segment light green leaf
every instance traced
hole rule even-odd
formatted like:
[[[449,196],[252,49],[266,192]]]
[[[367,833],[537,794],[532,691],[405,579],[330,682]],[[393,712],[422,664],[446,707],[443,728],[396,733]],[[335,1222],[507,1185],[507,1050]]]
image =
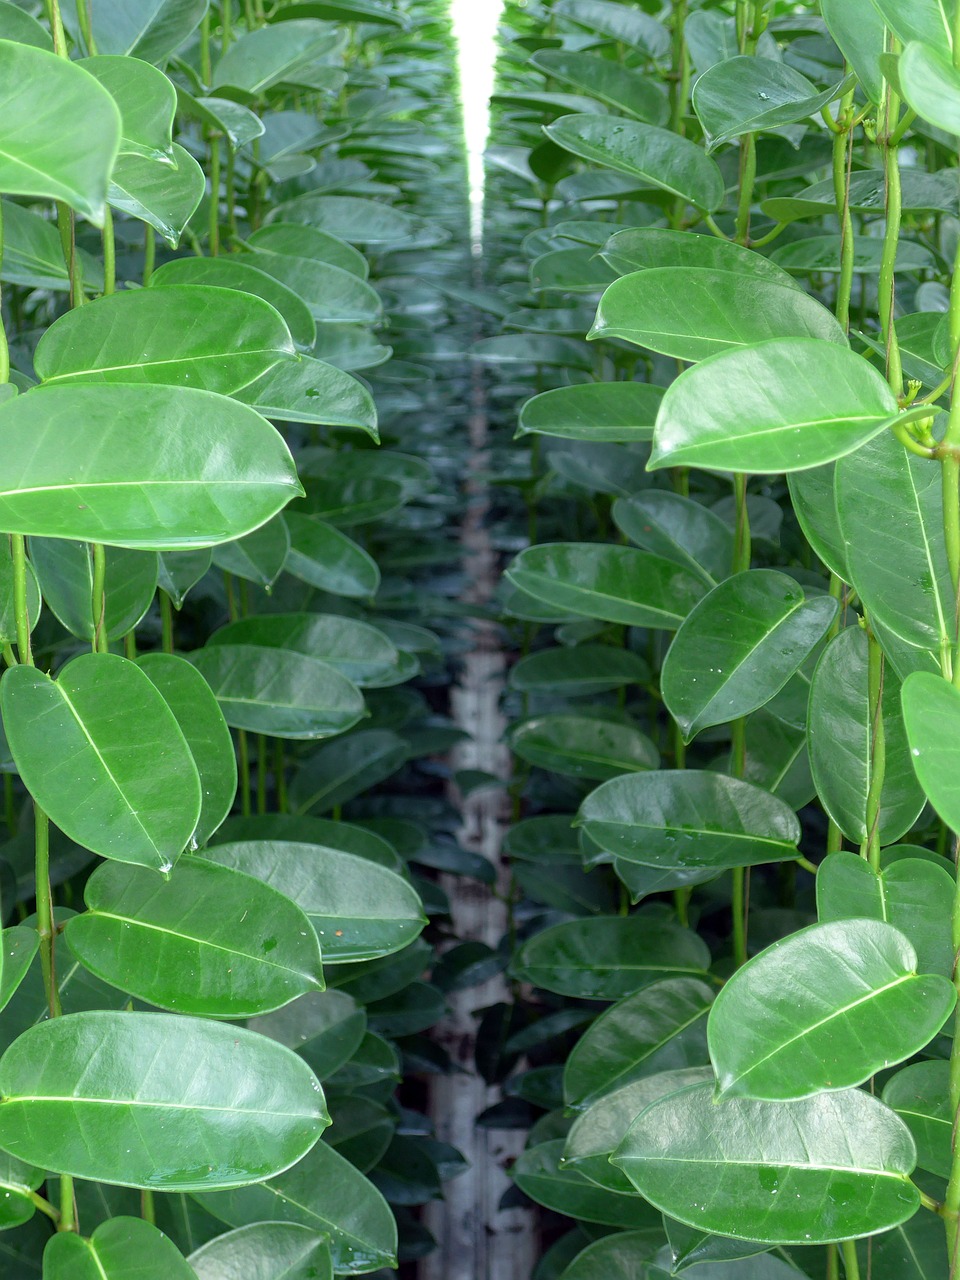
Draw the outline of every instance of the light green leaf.
[[[94,635],[93,574],[92,552],[89,544],[51,538],[30,538],[30,556],[44,601],[67,630],[79,638],[92,642]],[[155,553],[110,547],[106,549],[105,625],[108,640],[114,640],[124,636],[141,621],[153,602],[158,580],[158,558]]]
[[[898,403],[880,373],[861,357],[838,344],[806,338],[777,339],[713,356],[681,374],[666,392],[657,418],[650,469],[681,465],[758,473],[775,473],[813,467],[850,453],[879,433],[897,415]]]
[[[0,41],[0,148],[0,190],[7,194],[62,200],[100,226],[104,221],[107,186],[120,142],[120,113],[110,94],[83,68],[41,48],[4,39]]]
[[[286,1280],[333,1280],[332,1261],[326,1237],[315,1230],[295,1223],[273,1222],[258,1222],[241,1227],[216,1237],[189,1255],[188,1260],[198,1280]]]
[[[529,718],[515,725],[510,734],[510,746],[515,755],[529,763],[562,775],[588,779],[606,780],[623,772],[658,768],[659,752],[649,737],[632,725],[584,715],[555,714]]]
[[[267,373],[237,393],[237,398],[255,408],[264,416],[275,420],[354,428],[365,432],[379,442],[376,407],[372,397],[360,381],[335,366],[303,355],[298,362],[282,361]]]
[[[57,1233],[47,1243],[43,1256],[43,1280],[135,1280],[195,1280],[194,1273],[172,1241],[152,1224],[140,1218],[113,1216],[100,1224],[89,1238],[70,1232]]]
[[[399,650],[386,634],[366,622],[336,614],[299,613],[262,615],[243,618],[213,633],[207,645],[232,644],[253,644],[289,650],[316,658],[334,667],[360,687],[373,687],[390,682],[400,660]]]
[[[809,926],[770,946],[737,971],[717,997],[708,1020],[708,1040],[721,1094],[770,1100],[803,1098],[828,1090],[844,1089],[863,1082],[877,1071],[916,1054],[935,1036],[951,1012],[957,996],[950,981],[938,975],[916,975],[917,957],[907,938],[890,924],[856,918]]]
[[[213,87],[240,90],[254,100],[261,98],[267,89],[281,82],[296,81],[296,73],[336,52],[346,38],[346,34],[323,22],[302,19],[268,25],[244,34],[232,44],[214,68]]]
[[[709,141],[708,151],[743,134],[774,130],[817,115],[823,107],[840,98],[854,82],[852,76],[821,92],[804,76],[787,64],[766,58],[739,56],[722,61],[707,69],[695,82],[691,102]]]
[[[291,512],[286,517],[291,537],[291,546],[285,567],[289,573],[317,588],[335,595],[361,599],[375,595],[381,582],[378,565],[367,552],[344,533],[327,523],[296,512]]]
[[[150,679],[131,662],[114,654],[90,653],[75,658],[61,670],[56,680],[25,664],[8,670],[0,683],[0,705],[10,748],[25,786],[57,826],[78,843],[106,857],[168,872],[194,833],[201,810],[200,780],[189,747],[170,708]]]
[[[145,61],[129,56],[100,55],[83,59],[79,65],[96,78],[112,96],[121,114],[120,154],[133,153],[155,158],[165,158],[172,163],[172,131],[177,105],[177,94],[174,85],[163,73]]]
[[[606,240],[600,255],[622,275],[646,269],[693,267],[734,273],[796,289],[800,287],[786,271],[761,254],[730,241],[720,240],[713,236],[654,227],[635,227],[618,231]]]
[[[919,1166],[945,1179],[950,1177],[953,1118],[950,1108],[949,1063],[945,1061],[925,1061],[909,1065],[892,1076],[885,1085],[882,1096],[884,1103],[899,1115],[913,1134],[917,1147]]]
[[[624,111],[638,119],[657,126],[666,126],[670,105],[656,82],[625,66],[588,52],[552,48],[537,50],[530,59],[530,64],[551,79],[580,90],[617,112]]]
[[[112,168],[108,197],[111,206],[152,226],[172,248],[176,248],[186,226],[202,199],[205,187],[204,173],[198,163],[185,149],[174,143],[172,147],[173,165],[149,156],[129,153],[120,155]]]
[[[29,535],[91,540],[135,548],[174,550],[216,545],[257,528],[301,492],[290,453],[279,434],[253,410],[210,392],[179,387],[112,385],[38,388],[0,406],[0,430],[4,439],[4,481],[0,487],[0,529]],[[232,440],[229,455],[217,447],[224,437]]]
[[[37,1024],[17,1038],[0,1060],[0,1146],[23,1160],[39,1158],[46,1169],[83,1178],[156,1190],[188,1190],[237,1186],[271,1177],[299,1161],[314,1144],[328,1121],[320,1085],[306,1063],[281,1045],[236,1026],[165,1014],[96,1011],[71,1014]],[[102,1136],[91,1144],[91,1132]]]
[[[631,443],[650,439],[663,392],[661,388],[635,382],[608,382],[556,388],[525,400],[520,412],[517,437],[529,434],[540,434],[578,440]]]
[[[703,770],[664,770],[654,773],[623,776],[600,785],[581,805],[578,821],[588,836],[607,852],[648,866],[720,869],[794,859],[801,829],[791,808],[753,784]]]
[[[899,1118],[872,1096],[857,1090],[823,1094],[795,1102],[763,1102],[734,1098],[715,1102],[711,1083],[668,1094],[641,1114],[612,1159],[623,1168],[641,1195],[665,1213],[700,1230],[772,1244],[814,1244],[873,1234],[910,1218],[919,1206],[919,1193],[908,1179],[917,1159],[912,1136]]]

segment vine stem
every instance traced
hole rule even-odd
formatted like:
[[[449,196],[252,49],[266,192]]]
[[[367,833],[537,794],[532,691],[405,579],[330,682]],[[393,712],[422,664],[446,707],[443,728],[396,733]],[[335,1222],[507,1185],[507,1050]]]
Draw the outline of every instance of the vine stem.
[[[860,1272],[856,1249],[856,1242],[852,1240],[844,1240],[841,1245],[846,1280],[860,1280]]]
[[[854,252],[853,227],[849,204],[849,189],[851,172],[853,131],[850,122],[852,114],[854,89],[852,87],[842,99],[838,118],[839,130],[834,136],[833,147],[833,176],[836,205],[841,228],[841,267],[837,288],[835,312],[839,323],[846,333],[849,329],[849,314],[853,280]]]

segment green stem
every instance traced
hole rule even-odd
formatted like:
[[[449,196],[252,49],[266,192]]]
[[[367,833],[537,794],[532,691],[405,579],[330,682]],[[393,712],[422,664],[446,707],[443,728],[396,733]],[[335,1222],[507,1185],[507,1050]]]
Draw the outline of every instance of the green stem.
[[[903,396],[903,379],[901,359],[895,328],[895,261],[898,242],[901,233],[902,207],[901,179],[897,146],[892,137],[899,114],[899,98],[889,83],[885,81],[882,109],[883,128],[878,139],[883,159],[885,178],[885,225],[878,288],[880,318],[886,349],[887,378],[895,395]]]
[[[839,1250],[837,1244],[832,1243],[827,1246],[827,1263],[826,1280],[839,1280]]]
[[[44,1197],[35,1191],[28,1192],[28,1197],[35,1207],[56,1223],[60,1217],[59,1211]]]
[[[9,348],[2,313],[2,286],[0,286],[0,384],[8,383],[10,376],[10,367]],[[2,267],[3,259],[3,217],[2,202],[0,202],[0,267]]]
[[[748,245],[750,237],[750,215],[757,168],[755,135],[751,133],[742,137],[740,143],[740,175],[738,203],[735,225],[737,244]]]
[[[95,542],[92,546],[93,560],[92,608],[94,625],[93,652],[107,652],[109,647],[107,638],[105,620],[106,558],[104,545]]]
[[[880,871],[880,843],[879,832],[881,799],[886,765],[885,736],[882,708],[884,677],[884,657],[882,649],[872,632],[868,630],[868,702],[871,725],[870,737],[869,783],[866,804],[866,836],[861,847],[861,856],[867,858],[875,873]]]
[[[856,1242],[852,1240],[844,1240],[841,1245],[845,1276],[847,1280],[860,1280],[860,1272],[856,1249]]]
[[[684,30],[687,14],[688,0],[673,0],[673,19],[671,68],[672,74],[671,97],[671,116],[670,131],[677,134],[683,134],[683,118],[686,113],[690,82],[690,63],[684,35]]]
[[[89,0],[77,0],[77,13],[82,37],[89,56],[97,56],[97,47],[92,30],[89,5]]]
[[[41,808],[35,804],[35,853],[37,928],[40,940],[41,966],[49,1011],[51,1017],[61,1016],[62,1011],[56,976],[55,951],[55,930],[52,895],[49,874],[49,820]]]
[[[220,228],[219,224],[220,206],[220,136],[211,136],[209,141],[210,153],[210,177],[211,187],[208,231],[209,241],[209,251],[211,256],[218,257],[220,248]]]
[[[84,301],[80,263],[76,250],[76,217],[74,212],[64,201],[57,201],[57,220],[64,260],[70,278],[70,291],[69,298],[71,309],[80,306]]]
[[[106,206],[102,236],[104,260],[104,295],[110,295],[115,292],[116,282],[116,257],[114,227],[112,214],[108,206]]]
[[[163,653],[174,654],[174,625],[172,601],[165,591],[161,589],[159,595],[161,618],[161,630],[162,634],[161,645]]]
[[[836,298],[836,316],[845,333],[849,328],[849,314],[853,280],[854,256],[853,227],[849,204],[849,188],[852,159],[852,129],[849,122],[853,112],[853,88],[842,98],[840,114],[841,130],[835,134],[833,144],[833,177],[836,207],[841,229],[841,239],[840,274],[838,280]]]
[[[146,1221],[155,1225],[156,1221],[155,1202],[153,1190],[145,1189],[141,1191],[141,1217]]]
[[[67,58],[68,53],[65,34],[62,22],[58,0],[46,0],[46,6],[48,18],[53,36],[54,52],[59,56]]]
[[[19,662],[28,665],[34,665],[31,644],[31,632],[27,592],[27,572],[24,536],[17,534],[10,534],[10,543],[13,571],[14,603],[17,645]]]
[[[148,285],[154,269],[156,254],[156,239],[154,227],[145,223],[144,252],[143,285]]]

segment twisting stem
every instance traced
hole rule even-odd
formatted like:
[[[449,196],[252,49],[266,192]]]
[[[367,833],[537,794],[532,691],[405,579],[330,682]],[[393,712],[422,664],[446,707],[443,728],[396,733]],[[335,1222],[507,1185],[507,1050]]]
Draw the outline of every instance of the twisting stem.
[[[853,279],[854,257],[853,227],[849,204],[849,189],[851,172],[853,131],[850,122],[852,114],[854,89],[852,87],[842,100],[839,116],[840,130],[834,135],[833,148],[833,177],[836,207],[841,229],[840,273],[836,293],[836,316],[844,331],[849,330],[849,313]]]
[[[880,317],[886,348],[887,378],[895,395],[903,396],[903,381],[901,359],[894,321],[895,315],[895,259],[901,227],[902,211],[901,180],[897,146],[892,137],[899,115],[899,97],[889,83],[885,81],[882,110],[882,126],[878,139],[884,162],[885,184],[885,225],[878,288]]]

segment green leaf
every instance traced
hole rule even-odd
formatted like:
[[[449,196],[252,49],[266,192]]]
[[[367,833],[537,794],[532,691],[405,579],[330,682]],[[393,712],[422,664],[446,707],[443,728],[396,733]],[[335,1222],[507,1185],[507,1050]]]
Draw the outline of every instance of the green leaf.
[[[158,585],[170,598],[176,608],[181,608],[188,592],[203,579],[211,565],[211,552],[208,548],[193,551],[169,552],[159,554]]]
[[[262,249],[255,254],[253,265],[301,296],[316,321],[327,323],[333,322],[375,324],[381,320],[383,308],[380,297],[372,287],[354,274],[336,265],[304,256],[293,256]]]
[[[172,248],[176,248],[186,226],[202,199],[205,187],[204,173],[196,160],[183,148],[174,142],[172,149],[173,164],[138,154],[121,154],[112,168],[108,196],[109,204],[124,213],[145,222],[156,230]]]
[[[0,160],[0,190],[7,194],[62,200],[99,226],[104,222],[108,185],[120,141],[120,113],[110,94],[84,69],[46,50],[4,39],[0,41]]]
[[[661,980],[611,1006],[586,1030],[567,1058],[564,1070],[564,1097],[568,1106],[581,1110],[603,1096],[645,1077],[669,1070],[706,1063],[706,1015],[715,994],[702,982],[688,977]]]
[[[956,994],[949,979],[936,975],[916,975],[917,955],[906,937],[888,923],[855,919],[813,925],[776,942],[737,971],[717,997],[708,1022],[708,1038],[720,1094],[769,1100],[801,1098],[862,1083],[880,1069],[907,1058],[922,1049],[940,1029],[955,1005]]]
[[[3,200],[0,204],[3,220],[4,252],[0,270],[0,279],[6,282],[64,292],[69,290],[70,282],[56,225],[38,214],[11,201]],[[103,273],[101,264],[80,248],[78,254],[82,268],[84,288],[88,290],[103,288]]]
[[[607,645],[585,643],[571,648],[549,648],[525,655],[510,669],[509,681],[512,688],[527,692],[547,693],[558,692],[567,698],[593,695],[633,684],[645,684],[649,678],[649,669],[643,658],[632,651]]]
[[[913,768],[924,792],[939,815],[949,827],[960,828],[960,809],[956,796],[957,742],[954,731],[960,718],[960,690],[931,673],[915,672],[907,677],[902,690],[903,717]]]
[[[808,717],[808,740],[813,778],[824,807],[849,840],[862,844],[869,835],[867,815],[873,721],[868,688],[868,641],[865,632],[854,625],[837,635],[823,652],[812,679]],[[885,763],[879,813],[879,839],[882,844],[892,844],[910,829],[924,806],[924,796],[915,776],[900,710],[900,684],[889,662],[883,663],[881,708],[885,747]]]
[[[177,92],[171,81],[160,71],[148,63],[129,56],[100,55],[83,59],[79,65],[96,78],[112,96],[121,114],[120,154],[130,153],[169,160],[172,156],[172,131],[177,105]]]
[[[880,58],[885,49],[885,24],[872,0],[856,0],[851,5],[850,0],[822,0],[821,6],[823,18],[831,35],[857,76],[860,83],[871,102],[880,103],[883,91],[883,77],[880,67]]]
[[[30,1196],[42,1183],[45,1175],[42,1169],[32,1167],[3,1152],[0,1156],[0,1231],[5,1231],[29,1221],[35,1213],[35,1205]]]
[[[949,53],[953,45],[952,21],[953,17],[953,5],[950,0],[873,0],[889,29],[903,42],[922,41],[941,51]]]
[[[334,667],[360,687],[372,687],[391,682],[400,660],[400,652],[386,634],[370,624],[342,615],[298,613],[253,616],[241,619],[213,633],[207,644],[252,644],[289,650],[314,657]]]
[[[196,1197],[204,1208],[232,1227],[246,1226],[251,1221],[293,1222],[328,1236],[336,1274],[366,1271],[382,1266],[391,1267],[396,1264],[397,1230],[393,1215],[379,1191],[342,1156],[322,1141],[292,1169],[265,1183],[227,1194],[201,1194]]]
[[[356,724],[364,714],[363,698],[356,686],[335,668],[315,658],[289,650],[254,644],[217,644],[194,652],[190,658],[215,694],[227,723],[234,727],[288,739],[315,739],[341,733]]]
[[[237,398],[255,408],[264,416],[277,420],[353,428],[366,432],[374,441],[379,441],[376,407],[372,397],[360,381],[335,366],[303,355],[297,362],[281,361],[261,377],[237,393]]]
[[[309,19],[289,21],[262,27],[244,34],[229,47],[214,68],[213,87],[240,90],[251,99],[258,99],[271,87],[283,81],[296,83],[297,72],[337,51],[346,35],[327,24]]]
[[[649,866],[721,869],[795,859],[801,830],[793,811],[766,791],[738,779],[698,770],[664,770],[649,774],[637,774],[611,779],[592,792],[582,804],[578,820],[587,835],[609,853]]]
[[[16,925],[4,929],[0,938],[0,1010],[7,1005],[25,977],[39,948],[39,935],[34,928],[23,925]]]
[[[604,244],[601,256],[622,275],[648,269],[693,267],[734,273],[795,289],[800,287],[789,273],[761,254],[730,241],[720,240],[713,236],[653,227],[634,227],[615,232]]]
[[[650,469],[681,465],[758,473],[775,473],[813,467],[850,453],[879,433],[897,415],[897,402],[881,374],[862,358],[838,344],[803,338],[769,340],[752,347],[721,353],[682,373],[666,392],[657,418]]]
[[[615,502],[612,511],[615,524],[636,545],[663,558],[673,561],[699,576],[710,587],[728,575],[733,556],[733,531],[728,524],[707,507],[669,491],[649,490]]]
[[[286,896],[252,876],[199,858],[183,857],[167,882],[148,870],[116,864],[103,864],[88,881],[83,895],[88,910],[68,920],[65,933],[70,948],[83,965],[104,981],[163,1009],[209,1017],[240,1018],[265,1013],[323,985],[320,949],[303,913]]]
[[[175,550],[208,546],[240,536],[263,523],[301,492],[289,450],[277,432],[253,410],[213,393],[179,387],[111,385],[87,386],[38,388],[0,406],[0,429],[4,437],[5,480],[0,490],[0,528],[8,532],[96,541],[135,548]],[[217,446],[225,438],[232,440],[229,455]]]
[[[888,921],[906,936],[917,953],[919,972],[952,976],[953,948],[951,930],[951,905],[955,885],[947,866],[915,857],[906,857],[893,862],[877,874],[866,861],[850,851],[828,855],[818,867],[816,884],[818,916],[821,922],[859,918]]]
[[[162,62],[184,42],[198,26],[207,8],[207,0],[139,0],[133,8],[122,0],[98,0],[91,13],[94,38],[101,53],[132,55],[152,63]]]
[[[49,51],[53,50],[53,42],[49,32],[44,28],[38,20],[12,2],[3,1],[0,5],[0,38],[34,46]]]
[[[130,291],[102,298],[81,309],[68,312],[46,330],[37,347],[34,366],[43,383],[93,382],[152,383],[196,387],[228,396],[246,386],[286,357],[295,356],[293,341],[281,316],[263,300],[231,290],[202,286]]]
[[[543,129],[550,139],[573,154],[638,179],[646,186],[661,189],[707,212],[715,211],[723,201],[724,181],[717,164],[692,142],[657,126],[601,115],[575,114],[562,117]]]
[[[204,844],[221,825],[229,813],[236,795],[237,767],[231,735],[215,698],[207,683],[193,665],[178,656],[152,652],[137,659],[137,664],[158,689],[173,712],[190,749],[200,777],[202,797],[200,818],[193,838],[198,845]]]
[[[745,134],[774,130],[817,115],[823,107],[842,97],[854,82],[851,76],[821,92],[804,76],[790,66],[767,58],[739,56],[722,61],[707,69],[695,82],[692,97],[692,104],[708,139],[708,151]]]
[[[900,56],[897,66],[900,85],[904,99],[914,111],[925,120],[949,133],[960,133],[960,75],[954,66],[949,53],[919,42],[910,42]]]
[[[771,339],[789,337],[819,339],[846,346],[846,337],[834,317],[820,302],[794,288],[746,274],[695,266],[650,268],[621,277],[604,291],[588,339],[619,338],[645,348],[690,361]]]
[[[824,564],[843,581],[850,580],[846,557],[847,551],[841,531],[836,507],[835,464],[827,464],[823,466],[792,473],[786,477],[794,512],[805,537]]]
[[[172,1241],[152,1224],[140,1218],[115,1216],[100,1224],[89,1238],[70,1232],[56,1234],[47,1243],[43,1256],[43,1280],[135,1280],[194,1280],[194,1273]]]
[[[307,304],[298,294],[257,267],[243,262],[218,258],[191,257],[174,259],[163,264],[150,277],[150,288],[164,288],[170,286],[212,286],[216,288],[235,290],[244,295],[253,295],[266,302],[281,315],[298,347],[310,349],[316,340],[316,326]]]
[[[269,225],[259,228],[247,237],[246,244],[249,249],[289,255],[298,258],[306,257],[318,262],[325,262],[347,271],[365,281],[369,275],[369,264],[363,254],[349,243],[329,233],[308,226],[273,222]],[[297,116],[297,121],[302,121],[303,116]]]
[[[840,527],[846,548],[850,578],[870,615],[909,644],[940,654],[941,645],[951,643],[954,627],[953,590],[943,537],[943,514],[941,480],[937,464],[908,453],[896,439],[886,433],[864,445],[850,461],[839,463],[836,472],[836,505]]]
[[[557,0],[556,13],[586,28],[591,35],[605,36],[612,40],[634,46],[656,57],[663,57],[668,51],[668,35],[663,25],[640,10],[631,7],[627,8],[613,0]]]
[[[646,1231],[617,1231],[594,1241],[581,1250],[561,1274],[560,1280],[659,1280],[670,1273],[653,1264],[653,1258],[657,1251],[657,1242]]]
[[[706,589],[701,578],[660,556],[621,546],[584,543],[546,543],[528,548],[517,556],[506,573],[507,581],[540,601],[569,613],[630,625],[674,631]]]
[[[764,705],[780,690],[826,633],[838,610],[831,596],[806,596],[795,580],[777,571],[758,569],[739,573],[716,586],[686,617],[670,647],[661,674],[662,697],[688,743],[701,729],[739,718]]]
[[[841,237],[838,233],[805,238],[778,247],[772,256],[776,263],[786,269],[797,272],[822,272],[839,273],[841,269]],[[853,251],[853,272],[859,274],[878,274],[882,266],[883,244],[876,237],[853,235],[851,239]],[[902,239],[898,244],[894,262],[894,272],[930,269],[933,255],[924,246]]]
[[[92,555],[89,544],[50,538],[31,538],[30,556],[44,601],[67,630],[79,638],[92,642],[94,636],[93,573]],[[106,549],[105,625],[108,640],[115,640],[125,635],[140,622],[152,604],[158,581],[158,556],[154,553],[110,547]]]
[[[190,1254],[188,1259],[197,1280],[236,1280],[240,1276],[246,1280],[333,1280],[332,1261],[326,1238],[315,1230],[295,1223],[271,1222],[257,1222],[235,1229],[217,1237]]]
[[[297,904],[307,914],[319,937],[326,965],[367,960],[399,951],[417,937],[426,923],[420,898],[410,884],[394,872],[353,853],[326,846],[274,840],[219,844],[204,850],[204,857],[269,884]]]
[[[583,92],[617,112],[622,111],[653,125],[666,126],[670,106],[655,81],[608,59],[588,52],[560,49],[543,49],[534,53],[529,63],[546,76]]]
[[[367,730],[353,733],[343,741],[319,748],[301,767],[290,785],[290,800],[297,813],[315,812],[324,813],[346,803],[364,791],[391,776],[407,761],[408,753],[405,741],[388,730]]]
[[[364,549],[333,525],[292,511],[286,517],[291,537],[291,546],[285,566],[287,572],[318,589],[335,595],[361,599],[375,595],[380,583],[380,573],[375,561]]]
[[[574,1168],[562,1164],[563,1139],[555,1139],[528,1147],[520,1156],[509,1171],[521,1190],[533,1200],[551,1210],[575,1217],[583,1221],[621,1228],[651,1228],[657,1220],[647,1204],[634,1195],[609,1191],[591,1182]]]
[[[178,85],[177,92],[179,109],[182,115],[195,119],[228,138],[232,146],[237,150],[264,134],[265,128],[262,119],[252,111],[238,103],[216,96],[193,97]]]
[[[951,1167],[951,1141],[953,1118],[950,1108],[949,1063],[945,1061],[926,1061],[912,1064],[900,1070],[887,1081],[882,1096],[884,1103],[900,1116],[911,1132],[916,1143],[919,1166],[945,1179],[949,1179]]]
[[[320,1084],[303,1061],[278,1044],[237,1027],[173,1015],[100,1011],[70,1014],[38,1024],[19,1036],[0,1058],[0,1146],[23,1160],[39,1158],[46,1169],[88,1179],[158,1190],[187,1190],[236,1186],[274,1176],[297,1161],[315,1144],[327,1121]],[[91,1132],[103,1137],[91,1145]]]
[[[150,679],[133,663],[113,654],[82,654],[62,668],[56,680],[25,664],[7,671],[0,683],[0,707],[9,744],[22,781],[53,822],[73,840],[103,856],[168,872],[196,830],[201,804],[200,779],[189,748],[172,711]]]
[[[359,243],[373,246],[400,244],[413,238],[418,228],[415,218],[407,211],[362,197],[306,194],[276,206],[269,216],[269,222],[302,223],[353,244]]]
[[[680,926],[638,917],[608,917],[569,921],[548,927],[527,940],[519,949],[512,964],[513,976],[543,989],[565,995],[598,1000],[615,1001],[667,976],[703,975],[710,962],[706,946],[696,934]]]
[[[278,515],[254,532],[233,542],[222,544],[213,550],[212,560],[215,565],[224,571],[254,583],[269,592],[283,569],[290,546],[289,534],[283,515]]]
[[[635,382],[608,382],[556,388],[526,400],[521,408],[517,436],[540,434],[569,439],[628,443],[650,439],[663,392],[661,388]]]
[[[555,714],[531,718],[515,725],[510,734],[510,746],[515,755],[533,765],[567,776],[604,780],[626,771],[656,769],[659,764],[659,752],[649,737],[633,726],[584,715]]]
[[[872,1234],[910,1218],[919,1206],[919,1192],[908,1180],[915,1163],[915,1148],[908,1130],[895,1114],[870,1095],[856,1090],[817,1095],[800,1101],[774,1103],[732,1098],[715,1103],[710,1083],[668,1094],[640,1115],[612,1160],[626,1172],[641,1195],[665,1213],[700,1230],[768,1243],[809,1245]]]

